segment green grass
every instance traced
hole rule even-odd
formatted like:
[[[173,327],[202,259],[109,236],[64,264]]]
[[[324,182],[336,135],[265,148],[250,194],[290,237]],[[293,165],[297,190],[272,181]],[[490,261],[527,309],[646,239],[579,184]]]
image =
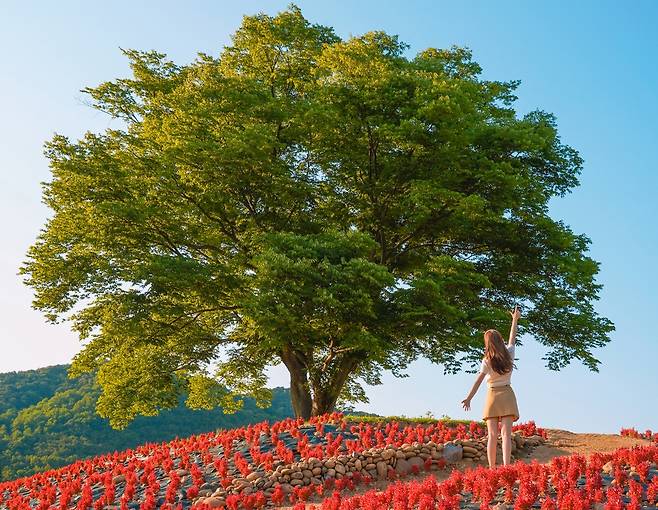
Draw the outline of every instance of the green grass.
[[[427,417],[420,417],[394,416],[362,415],[345,415],[344,418],[347,422],[353,422],[378,423],[392,421],[396,421],[409,423],[426,424],[441,422],[450,427],[454,427],[460,424],[469,425],[472,420],[466,420],[452,419],[448,417],[441,418]],[[477,421],[478,425],[484,427],[485,425],[483,421]]]

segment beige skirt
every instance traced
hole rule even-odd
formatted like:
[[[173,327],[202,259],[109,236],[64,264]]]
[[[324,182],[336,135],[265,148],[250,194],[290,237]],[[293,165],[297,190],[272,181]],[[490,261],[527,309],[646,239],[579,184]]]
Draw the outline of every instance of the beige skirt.
[[[487,393],[483,413],[483,420],[490,418],[508,416],[513,416],[513,421],[519,420],[519,410],[514,392],[510,385],[495,387],[489,387]]]

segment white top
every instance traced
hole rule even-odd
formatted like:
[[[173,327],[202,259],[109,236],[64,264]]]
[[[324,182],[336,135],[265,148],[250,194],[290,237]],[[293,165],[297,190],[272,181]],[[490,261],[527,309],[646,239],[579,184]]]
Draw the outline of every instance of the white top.
[[[492,369],[486,359],[483,359],[481,363],[480,370],[479,374],[487,374],[488,378],[487,378],[489,387],[495,387],[509,385],[511,381],[511,376],[513,368],[508,372],[504,374],[499,374]],[[508,352],[514,361],[515,345],[506,345]]]

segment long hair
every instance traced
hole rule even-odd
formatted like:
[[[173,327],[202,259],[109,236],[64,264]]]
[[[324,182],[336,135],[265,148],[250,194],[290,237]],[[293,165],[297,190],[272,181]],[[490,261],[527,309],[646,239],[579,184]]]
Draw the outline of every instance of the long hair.
[[[499,374],[503,374],[512,370],[513,365],[513,361],[509,352],[505,345],[501,334],[496,329],[489,329],[484,333],[485,351],[485,358],[492,370]]]

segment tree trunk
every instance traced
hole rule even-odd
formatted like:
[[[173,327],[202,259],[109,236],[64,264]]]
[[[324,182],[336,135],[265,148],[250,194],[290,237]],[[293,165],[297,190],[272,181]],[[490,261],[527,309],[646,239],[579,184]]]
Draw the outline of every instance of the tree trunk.
[[[351,353],[335,361],[329,368],[329,373],[323,373],[324,377],[317,373],[311,374],[312,390],[309,381],[309,369],[306,355],[287,346],[279,353],[290,374],[291,402],[295,416],[307,420],[311,417],[333,412],[340,394],[351,373],[355,370],[362,358],[361,353]]]
[[[307,420],[311,417],[313,404],[310,388],[308,381],[307,368],[300,354],[288,348],[284,348],[281,354],[281,359],[286,366],[290,374],[290,386],[292,407],[296,417],[301,417]]]
[[[337,401],[344,386],[349,376],[355,369],[361,360],[358,353],[351,356],[346,356],[340,360],[340,362],[333,366],[333,370],[327,382],[322,386],[318,383],[319,379],[314,379],[313,393],[312,414],[314,416],[333,412]]]
[[[312,406],[312,415],[315,416],[333,412],[341,390],[336,391],[326,390],[318,390],[314,391]]]

